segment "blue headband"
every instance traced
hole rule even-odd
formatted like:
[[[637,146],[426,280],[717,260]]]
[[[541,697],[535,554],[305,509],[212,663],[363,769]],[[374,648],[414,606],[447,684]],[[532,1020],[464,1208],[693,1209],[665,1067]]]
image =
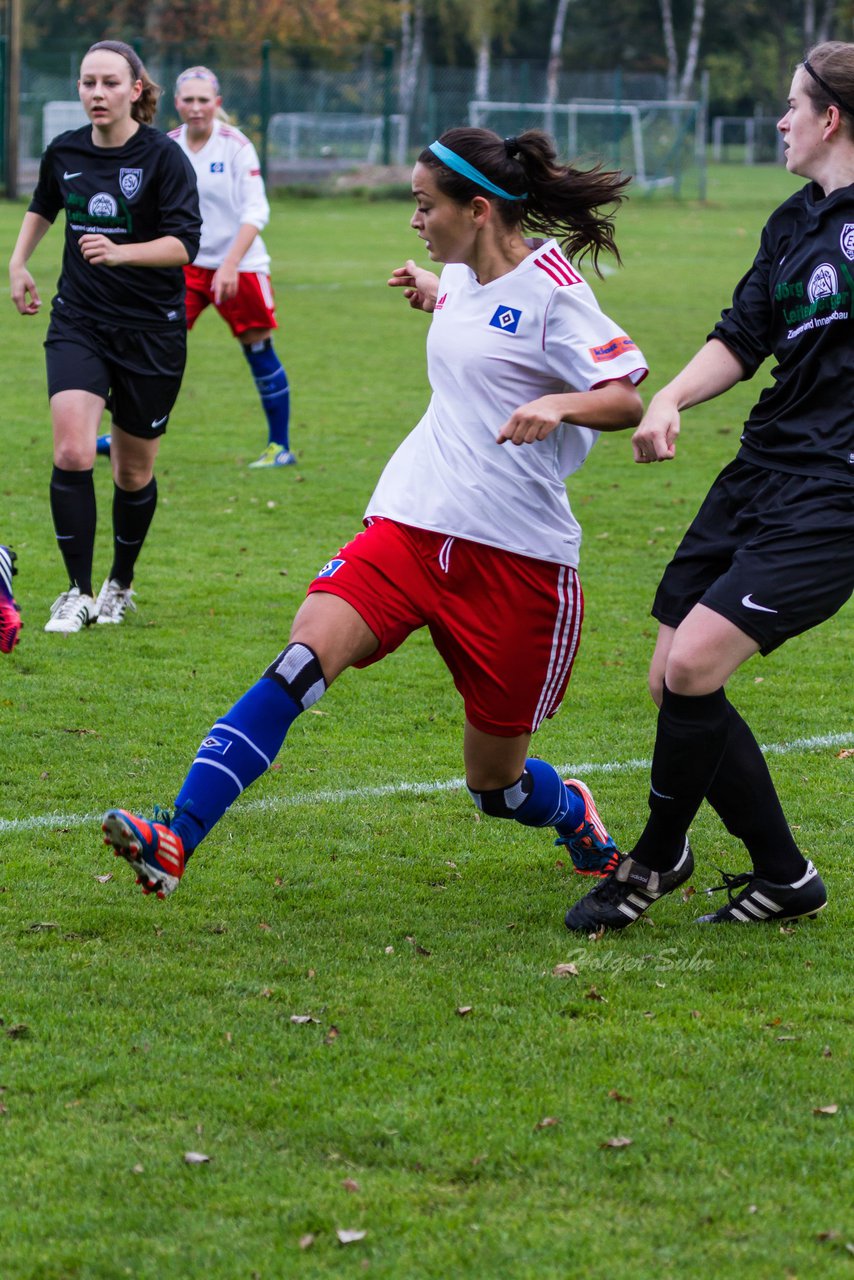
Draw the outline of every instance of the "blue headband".
[[[428,148],[441,162],[473,183],[504,199],[512,201],[521,201],[528,198],[528,192],[519,195],[514,195],[509,193],[489,180],[474,167],[461,157],[438,141],[434,141]]]

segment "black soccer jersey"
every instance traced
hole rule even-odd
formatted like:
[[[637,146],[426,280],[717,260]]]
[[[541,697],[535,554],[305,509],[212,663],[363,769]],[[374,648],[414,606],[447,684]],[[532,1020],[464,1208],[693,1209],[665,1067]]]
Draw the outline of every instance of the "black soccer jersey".
[[[64,207],[66,217],[65,246],[54,308],[127,327],[167,328],[184,324],[184,279],[181,267],[111,267],[86,263],[76,242],[84,233],[100,233],[120,244],[146,242],[171,234],[185,244],[191,262],[199,247],[201,224],[195,174],[179,145],[155,129],[144,124],[123,147],[106,148],[93,145],[91,125],[59,135],[48,146],[42,158],[39,179],[29,209],[52,222]]]
[[[710,336],[722,340],[742,362],[750,378],[769,354],[778,362],[772,373],[773,385],[764,390],[746,422],[739,457],[758,465],[779,471],[854,480],[854,186],[843,187],[826,197],[816,183],[811,183],[782,204],[767,221],[754,264],[735,289],[732,307],[725,312]]]

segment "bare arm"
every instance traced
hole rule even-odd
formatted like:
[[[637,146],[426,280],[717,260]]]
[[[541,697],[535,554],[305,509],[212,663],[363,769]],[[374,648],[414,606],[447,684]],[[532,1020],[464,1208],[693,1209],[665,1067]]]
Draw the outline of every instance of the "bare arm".
[[[151,241],[126,244],[116,244],[109,237],[95,233],[82,235],[78,242],[82,255],[90,264],[110,267],[123,266],[146,267],[160,267],[183,266],[190,260],[184,243],[175,236],[167,235]]]
[[[520,445],[544,439],[563,422],[575,423],[602,431],[614,431],[635,427],[641,418],[643,410],[642,401],[630,378],[622,377],[585,392],[570,392],[544,396],[519,407],[501,428],[496,438],[499,445],[508,442]]]
[[[21,314],[36,314],[41,306],[41,300],[33,278],[27,267],[29,259],[37,246],[50,228],[51,223],[39,214],[27,211],[24,216],[18,238],[9,263],[10,283],[12,300]]]
[[[212,283],[215,305],[228,300],[236,295],[239,281],[239,265],[248,250],[259,234],[259,228],[251,223],[243,223],[239,227],[222,263],[213,276]]]
[[[632,440],[635,462],[650,462],[671,460],[675,455],[677,438],[680,431],[680,411],[721,395],[744,377],[744,367],[736,355],[720,340],[712,338],[696,354],[675,378],[654,396],[645,415]]]
[[[434,273],[417,265],[411,258],[401,267],[395,269],[387,282],[390,287],[404,287],[404,296],[409,302],[410,307],[430,313],[434,310],[438,294],[439,277]]]

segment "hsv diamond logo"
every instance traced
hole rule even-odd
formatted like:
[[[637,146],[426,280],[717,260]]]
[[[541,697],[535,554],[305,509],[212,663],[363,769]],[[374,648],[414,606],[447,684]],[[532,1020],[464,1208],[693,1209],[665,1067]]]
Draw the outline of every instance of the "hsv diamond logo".
[[[200,749],[204,749],[224,756],[232,744],[231,740],[218,737],[210,734],[201,744]]]
[[[341,558],[336,558],[331,560],[315,575],[319,578],[327,578],[333,576],[341,567],[346,562]]]
[[[494,327],[504,332],[514,334],[516,333],[521,317],[521,311],[511,307],[499,305],[489,322],[490,327]]]

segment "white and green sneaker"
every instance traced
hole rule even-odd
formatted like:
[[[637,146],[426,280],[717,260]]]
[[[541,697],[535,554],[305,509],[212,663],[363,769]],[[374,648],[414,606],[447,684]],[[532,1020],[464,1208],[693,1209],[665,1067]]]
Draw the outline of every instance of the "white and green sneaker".
[[[256,469],[291,466],[296,464],[297,460],[295,454],[289,450],[283,448],[275,442],[271,442],[266,447],[258,459],[248,464],[250,469]]]

